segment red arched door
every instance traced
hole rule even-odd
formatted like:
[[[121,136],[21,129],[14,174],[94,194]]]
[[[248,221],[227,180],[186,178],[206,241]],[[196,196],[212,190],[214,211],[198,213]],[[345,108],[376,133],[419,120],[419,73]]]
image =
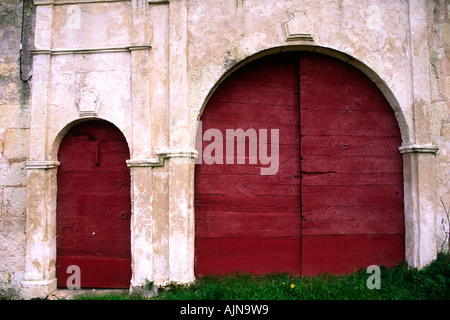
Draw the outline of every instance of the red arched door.
[[[196,231],[195,258],[195,274],[234,272],[238,271],[259,273],[280,272],[309,275],[327,272],[340,273],[374,264],[387,266],[404,261],[404,233],[402,159],[398,149],[401,144],[401,137],[394,113],[379,89],[360,71],[339,60],[318,54],[304,53],[285,53],[262,58],[245,66],[226,79],[212,96],[202,115],[203,162],[196,165],[195,182]],[[234,163],[226,163],[227,143],[227,130],[242,128],[247,134],[246,147],[245,164],[236,164],[239,145],[235,145]],[[261,160],[251,161],[251,139],[258,141],[257,147],[270,152],[273,143],[274,151],[279,151],[278,170],[274,175],[261,175],[261,167],[270,166]],[[210,155],[212,149],[220,152],[219,144],[210,135],[219,130],[223,137],[223,164],[205,162],[205,155]],[[279,130],[279,141],[273,140],[267,133],[267,145],[260,142],[265,133],[258,129]]]
[[[66,135],[60,145],[58,156],[60,164],[58,171],[57,210],[57,263],[56,270],[59,287],[67,287],[67,279],[74,271],[66,269],[72,265],[79,266],[81,287],[114,288],[126,288],[130,286],[131,272],[130,222],[131,209],[130,188],[130,173],[125,161],[130,158],[127,143],[119,129],[105,121],[88,121],[74,126]]]

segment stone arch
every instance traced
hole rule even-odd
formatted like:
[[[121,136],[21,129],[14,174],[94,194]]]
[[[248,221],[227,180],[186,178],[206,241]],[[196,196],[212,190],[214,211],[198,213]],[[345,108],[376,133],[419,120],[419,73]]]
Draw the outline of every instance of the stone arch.
[[[295,51],[303,51],[319,53],[341,60],[355,67],[366,75],[379,89],[388,101],[394,112],[401,132],[403,145],[410,145],[414,140],[412,131],[407,121],[402,108],[398,100],[386,82],[381,77],[378,73],[363,62],[356,58],[346,53],[329,47],[306,45],[291,45],[289,46],[272,47],[255,53],[231,65],[220,77],[210,89],[203,102],[198,112],[196,126],[200,119],[201,115],[209,100],[220,84],[229,76],[236,71],[252,61],[270,55],[284,52]],[[193,128],[195,133],[197,128]]]
[[[60,144],[67,132],[73,127],[81,123],[89,121],[94,121],[98,120],[107,122],[111,124],[121,131],[131,152],[131,147],[130,138],[127,134],[127,132],[121,128],[116,124],[106,119],[101,118],[97,117],[82,117],[84,118],[79,118],[69,122],[65,124],[53,138],[50,147],[50,157],[52,160],[57,161],[57,156]]]

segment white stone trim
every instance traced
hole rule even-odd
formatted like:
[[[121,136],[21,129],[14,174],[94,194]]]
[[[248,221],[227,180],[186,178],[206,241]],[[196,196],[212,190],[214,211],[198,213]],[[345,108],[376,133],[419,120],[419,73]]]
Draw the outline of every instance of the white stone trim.
[[[119,2],[132,1],[130,0],[33,0],[34,5],[62,5],[79,4],[100,3],[115,2]]]
[[[166,151],[160,151],[156,153],[157,158],[151,158],[131,159],[126,161],[128,167],[132,168],[137,167],[163,167],[165,163],[165,159],[174,158],[196,158],[198,153],[197,150],[168,150]]]
[[[285,42],[294,41],[300,41],[315,42],[311,33],[312,27],[312,22],[307,18],[306,12],[302,11],[298,11],[294,12],[289,11],[287,12],[288,20],[282,22],[283,31],[285,35]]]
[[[178,150],[177,149],[173,150],[163,151],[157,152],[157,154],[162,155],[166,158],[196,158],[198,153],[197,150],[190,150],[192,149],[186,150]]]
[[[46,297],[57,289],[57,279],[53,278],[48,280],[47,279],[43,280],[22,280],[21,284],[22,288],[21,287],[21,292],[23,299],[28,300],[34,298],[38,298],[45,299]]]
[[[41,170],[57,168],[60,164],[60,162],[52,160],[40,160],[42,161],[36,160],[32,160],[34,161],[27,161],[25,162],[25,166],[27,170]]]
[[[80,54],[86,54],[105,53],[128,52],[139,50],[150,50],[152,46],[145,44],[147,45],[133,45],[113,47],[84,48],[62,49],[39,49],[31,50],[31,53],[35,55],[45,54],[50,55],[57,55]]]
[[[126,160],[127,166],[131,168],[140,167],[160,167],[164,166],[164,158],[159,156],[157,156],[157,158],[133,159]]]
[[[411,145],[403,146],[399,147],[399,150],[401,154],[410,153],[430,153],[435,154],[437,153],[439,149],[437,146],[431,145],[422,145],[415,144]]]
[[[148,0],[148,2],[150,5],[155,4],[169,4],[170,2],[170,0]]]

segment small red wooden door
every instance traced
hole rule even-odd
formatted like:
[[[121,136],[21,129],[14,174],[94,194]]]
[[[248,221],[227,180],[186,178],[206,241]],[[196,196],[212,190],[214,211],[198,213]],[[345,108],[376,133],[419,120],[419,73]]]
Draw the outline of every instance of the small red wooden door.
[[[377,87],[360,71],[339,60],[318,54],[300,53],[286,53],[263,58],[250,63],[227,78],[212,96],[202,115],[202,135],[210,129],[219,129],[225,138],[226,129],[279,129],[279,170],[274,176],[260,176],[261,163],[250,164],[248,160],[243,164],[210,164],[204,163],[196,165],[195,183],[196,233],[195,274],[232,272],[237,271],[263,273],[282,271],[297,274],[311,275],[327,272],[342,273],[373,264],[390,265],[404,261],[404,236],[402,159],[398,149],[401,144],[400,132],[392,108]],[[212,142],[204,141],[202,147],[204,152]]]
[[[131,276],[130,221],[131,210],[130,187],[130,173],[125,161],[129,158],[129,150],[124,136],[115,126],[105,121],[88,121],[77,125],[68,132],[60,144],[58,159],[60,163],[58,172],[57,209],[57,259],[56,272],[59,287],[67,287],[67,279],[74,272],[66,269],[72,264],[80,268],[81,287],[106,288],[129,288]]]

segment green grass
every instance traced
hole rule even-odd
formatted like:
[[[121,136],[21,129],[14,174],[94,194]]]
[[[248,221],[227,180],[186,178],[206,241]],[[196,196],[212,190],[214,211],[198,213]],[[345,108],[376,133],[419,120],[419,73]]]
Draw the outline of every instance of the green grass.
[[[405,264],[389,268],[381,267],[381,289],[368,289],[366,283],[369,275],[364,268],[352,274],[338,276],[329,274],[315,277],[295,277],[288,274],[272,274],[261,276],[246,274],[238,274],[219,276],[198,277],[194,283],[187,285],[179,285],[171,284],[165,287],[159,288],[159,295],[152,300],[339,300],[343,299],[358,300],[405,300],[450,299],[450,255],[439,254],[437,260],[421,270],[410,268]],[[123,295],[87,296],[81,296],[77,299],[99,299],[118,300],[141,299],[136,295],[121,294]]]

